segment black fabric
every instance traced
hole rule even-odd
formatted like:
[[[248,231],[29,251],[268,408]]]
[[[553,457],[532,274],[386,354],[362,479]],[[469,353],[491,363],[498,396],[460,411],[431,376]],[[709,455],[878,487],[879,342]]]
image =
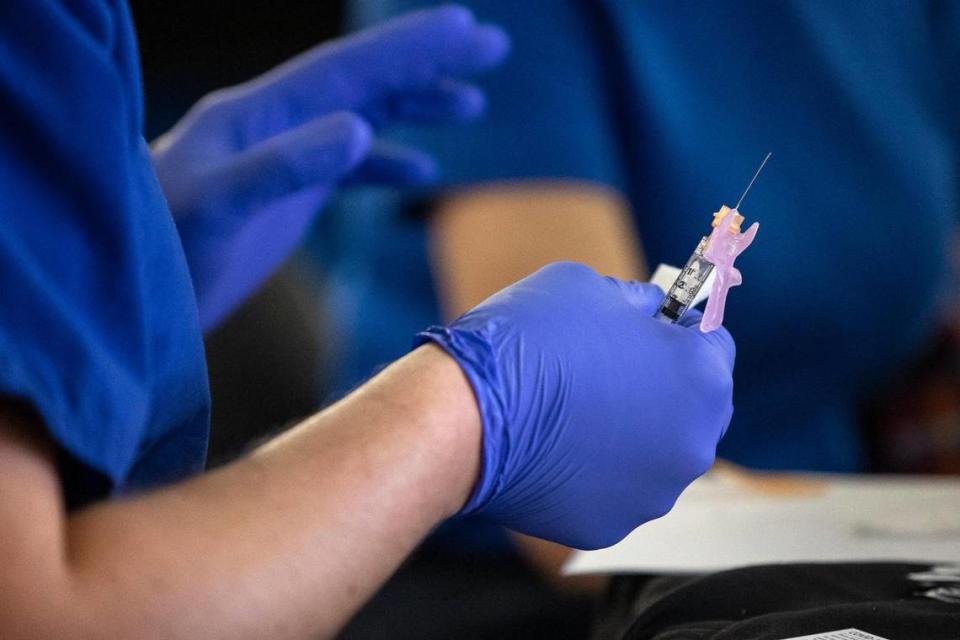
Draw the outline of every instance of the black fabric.
[[[338,636],[338,640],[580,640],[588,637],[594,601],[586,596],[560,593],[514,557],[482,553],[472,554],[440,549],[428,543],[412,556]]]
[[[930,587],[908,579],[908,573],[930,571],[930,564],[870,563],[866,564],[804,564],[749,567],[698,577],[675,577],[619,579],[593,635],[596,640],[615,638],[636,640],[781,640],[853,627],[892,640],[960,640],[960,603],[939,602],[923,595]]]

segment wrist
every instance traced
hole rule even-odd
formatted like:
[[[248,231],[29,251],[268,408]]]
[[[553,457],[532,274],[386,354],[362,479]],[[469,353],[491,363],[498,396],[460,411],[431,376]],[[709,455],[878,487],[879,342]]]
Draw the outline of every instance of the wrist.
[[[432,464],[444,480],[436,486],[443,488],[438,494],[441,499],[441,518],[446,518],[459,513],[472,494],[478,481],[482,459],[482,422],[475,394],[463,370],[456,360],[435,344],[423,344],[400,361],[400,373],[407,388],[406,392],[415,412],[419,415],[423,438],[433,446]]]
[[[442,327],[434,326],[416,336],[418,344],[432,343],[454,361],[469,384],[480,419],[482,435],[478,476],[468,500],[462,505],[461,514],[477,513],[493,498],[503,457],[508,451],[503,445],[504,412],[507,405],[500,383],[502,376],[497,370],[497,359],[487,330],[465,330],[454,327]]]

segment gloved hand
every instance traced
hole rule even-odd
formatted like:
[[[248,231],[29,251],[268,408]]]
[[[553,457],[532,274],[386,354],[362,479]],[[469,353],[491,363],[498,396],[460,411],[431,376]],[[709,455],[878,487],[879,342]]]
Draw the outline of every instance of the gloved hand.
[[[735,351],[733,340],[724,328],[704,335],[697,328],[701,313],[689,311],[679,325],[668,325],[652,317],[664,294],[657,286],[601,277],[586,266],[562,262],[544,268],[486,300],[446,328],[434,327],[418,336],[418,342],[435,341],[461,365],[475,392],[483,423],[483,457],[480,480],[462,512],[480,514],[513,529],[584,550],[612,545],[640,524],[667,513],[686,486],[712,466],[716,448],[732,416],[732,373]]]
[[[191,270],[204,330],[211,328],[261,283],[298,244],[313,218],[334,187],[345,180],[405,185],[429,181],[436,171],[432,158],[417,150],[391,146],[374,139],[374,129],[398,121],[426,122],[467,120],[481,114],[485,98],[478,88],[457,78],[492,66],[503,60],[510,46],[506,35],[498,28],[478,24],[468,10],[453,5],[414,13],[371,30],[314,49],[245,84],[216,92],[201,100],[171,131],[155,142],[152,151],[156,171],[176,221]]]

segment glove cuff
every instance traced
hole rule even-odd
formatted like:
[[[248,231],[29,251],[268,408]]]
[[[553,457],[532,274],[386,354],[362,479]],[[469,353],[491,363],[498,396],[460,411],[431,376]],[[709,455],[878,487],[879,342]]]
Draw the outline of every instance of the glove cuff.
[[[504,412],[494,350],[487,339],[480,332],[455,329],[439,326],[433,326],[415,335],[414,349],[430,341],[439,346],[459,364],[471,386],[479,408],[483,430],[480,473],[477,483],[459,515],[468,515],[480,512],[500,491],[502,462],[508,448],[508,443],[504,441],[507,435],[504,423]]]

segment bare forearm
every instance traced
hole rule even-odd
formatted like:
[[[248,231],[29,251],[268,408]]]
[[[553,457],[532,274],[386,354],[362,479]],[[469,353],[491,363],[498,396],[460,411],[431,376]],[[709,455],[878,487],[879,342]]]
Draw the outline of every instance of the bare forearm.
[[[462,189],[440,200],[435,211],[431,231],[432,266],[444,315],[451,320],[502,288],[552,262],[573,261],[588,265],[600,273],[627,279],[641,279],[645,271],[644,260],[626,201],[613,190],[586,182],[525,180],[506,183],[495,183]]]
[[[400,361],[355,394],[232,466],[182,485],[136,499],[96,506],[68,519],[65,530],[67,602],[76,607],[76,616],[62,616],[62,621],[90,619],[100,635],[115,637],[294,638],[333,633],[388,576],[431,528],[462,506],[477,476],[480,435],[479,416],[469,387],[456,364],[435,347],[425,347]]]

